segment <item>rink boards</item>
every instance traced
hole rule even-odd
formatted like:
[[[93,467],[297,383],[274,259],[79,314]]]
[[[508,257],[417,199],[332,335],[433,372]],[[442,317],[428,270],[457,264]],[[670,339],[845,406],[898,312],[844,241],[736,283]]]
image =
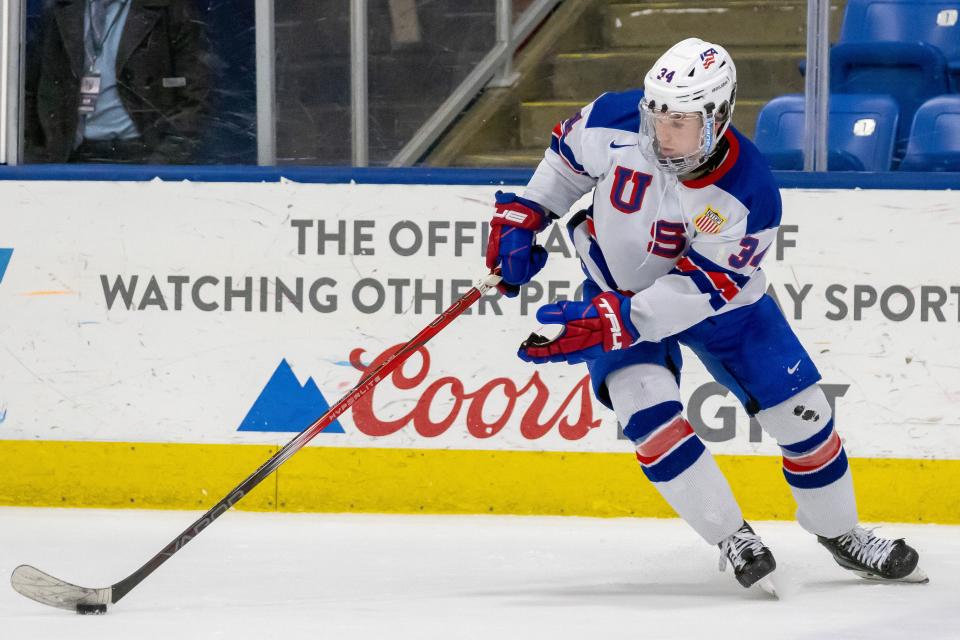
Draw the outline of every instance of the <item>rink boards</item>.
[[[0,196],[18,212],[0,219],[0,504],[193,508],[211,504],[357,383],[363,370],[419,331],[480,276],[493,186],[156,183],[0,182]],[[620,515],[672,515],[639,471],[613,415],[591,397],[584,369],[562,365],[534,367],[515,358],[517,344],[537,326],[533,313],[547,299],[573,295],[583,278],[561,224],[543,238],[551,258],[540,279],[517,300],[485,298],[293,458],[239,506],[263,510]],[[960,283],[953,256],[960,237],[959,195],[948,191],[784,190],[784,225],[764,264],[772,292],[820,368],[855,474],[862,519],[960,523]],[[793,506],[781,475],[778,449],[687,351],[682,385],[688,418],[718,458],[747,513],[756,518],[791,518]]]

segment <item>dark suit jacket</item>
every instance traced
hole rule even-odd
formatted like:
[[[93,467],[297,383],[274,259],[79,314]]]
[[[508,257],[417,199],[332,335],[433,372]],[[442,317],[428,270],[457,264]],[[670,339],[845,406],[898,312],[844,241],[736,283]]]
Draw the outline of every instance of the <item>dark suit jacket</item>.
[[[118,92],[121,100],[152,154],[150,161],[160,163],[185,163],[194,158],[208,102],[209,86],[208,47],[204,27],[193,12],[189,0],[130,0],[131,5],[121,38],[116,61]],[[40,39],[27,53],[27,75],[25,103],[25,155],[28,162],[66,162],[73,148],[79,120],[78,112],[80,79],[84,72],[84,44],[83,23],[86,0],[54,0],[44,10]]]

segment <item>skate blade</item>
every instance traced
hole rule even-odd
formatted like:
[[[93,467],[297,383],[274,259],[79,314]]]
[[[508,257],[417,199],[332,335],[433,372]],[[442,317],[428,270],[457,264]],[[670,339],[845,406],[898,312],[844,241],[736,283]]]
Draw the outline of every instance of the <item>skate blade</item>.
[[[899,579],[891,579],[867,572],[861,571],[854,571],[854,573],[867,580],[885,583],[904,583],[925,584],[929,582],[929,578],[918,566],[908,575]]]
[[[753,586],[773,598],[779,600],[780,598],[778,591],[776,582],[772,578],[773,574],[769,574],[760,580],[756,582]]]

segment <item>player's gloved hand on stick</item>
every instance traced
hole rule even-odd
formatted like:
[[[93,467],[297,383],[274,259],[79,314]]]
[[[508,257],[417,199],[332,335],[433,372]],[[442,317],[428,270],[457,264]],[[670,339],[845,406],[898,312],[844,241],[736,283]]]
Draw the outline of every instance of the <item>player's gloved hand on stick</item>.
[[[587,302],[563,301],[545,305],[539,308],[536,316],[538,321],[544,324],[563,324],[562,334],[552,339],[533,333],[521,344],[517,354],[522,360],[537,363],[566,361],[570,365],[597,358],[607,352],[628,347],[639,338],[639,333],[630,320],[630,298],[615,292],[604,292]]]
[[[528,282],[542,269],[546,262],[548,254],[543,247],[535,244],[536,233],[546,228],[552,221],[545,209],[535,202],[512,194],[497,191],[496,196],[496,209],[491,221],[486,256],[486,266],[493,271],[499,264],[502,279],[497,288],[506,296],[513,297],[519,293],[519,287]]]

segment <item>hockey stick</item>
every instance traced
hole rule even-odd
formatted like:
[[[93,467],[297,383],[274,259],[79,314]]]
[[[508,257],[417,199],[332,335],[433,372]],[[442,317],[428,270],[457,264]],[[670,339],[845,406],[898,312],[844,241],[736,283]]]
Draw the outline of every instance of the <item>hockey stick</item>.
[[[11,584],[17,592],[40,603],[81,613],[106,613],[107,605],[116,603],[221,515],[234,505],[281,465],[388,375],[399,367],[416,351],[460,315],[490,289],[496,286],[501,278],[496,274],[487,274],[418,334],[372,371],[368,371],[355,386],[323,415],[301,432],[146,563],[127,577],[109,587],[97,588],[81,587],[65,582],[28,565],[18,566],[12,573]]]

